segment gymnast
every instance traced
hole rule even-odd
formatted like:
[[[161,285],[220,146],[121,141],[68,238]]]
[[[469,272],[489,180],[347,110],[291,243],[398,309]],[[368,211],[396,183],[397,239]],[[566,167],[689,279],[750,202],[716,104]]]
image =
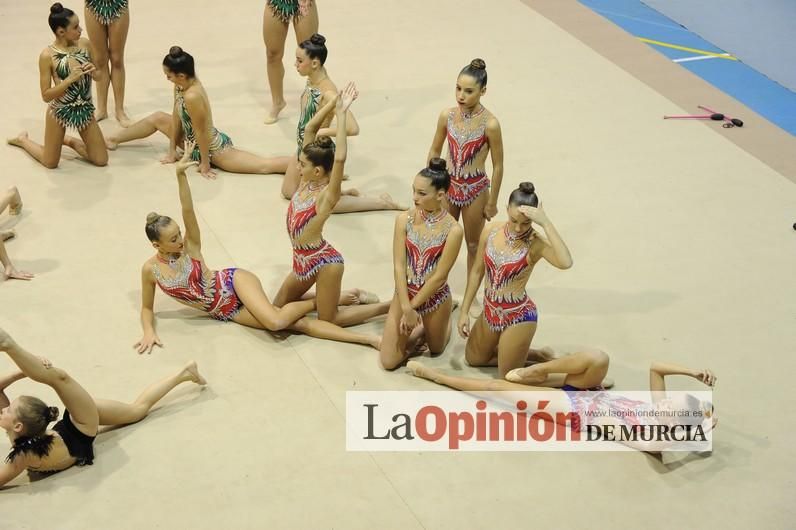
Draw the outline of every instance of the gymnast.
[[[576,430],[585,430],[588,424],[611,425],[618,426],[667,424],[676,419],[693,426],[701,423],[705,432],[715,427],[717,420],[711,402],[701,401],[691,394],[678,398],[669,398],[666,393],[665,376],[682,375],[694,378],[711,388],[716,384],[717,377],[708,369],[698,370],[667,363],[653,362],[649,371],[651,402],[637,401],[604,391],[601,385],[608,370],[609,358],[605,352],[591,348],[581,348],[549,361],[513,370],[507,374],[506,379],[489,379],[452,376],[413,360],[407,362],[407,367],[412,375],[455,389],[467,392],[506,392],[499,399],[511,404],[521,399],[528,399],[527,391],[546,391],[545,400],[557,396],[544,410],[553,417],[558,413],[580,412],[580,418],[588,422],[575,421],[571,427]],[[621,442],[640,451],[655,453],[666,449],[666,444],[656,441],[646,442],[640,441]],[[666,414],[633,414],[629,412],[641,410],[673,411],[678,410],[701,411],[701,416],[686,419]],[[592,416],[583,413],[587,410],[602,410],[604,414]],[[562,388],[551,388],[547,385],[556,385]]]
[[[89,39],[94,46],[96,71],[97,101],[96,120],[100,121],[107,118],[108,87],[112,84],[115,104],[115,118],[122,127],[128,127],[132,122],[124,111],[125,79],[124,53],[130,21],[130,17],[128,0],[85,0],[85,21]]]
[[[30,280],[35,276],[29,272],[17,270],[9,257],[5,248],[5,241],[16,237],[15,230],[5,230],[0,232],[0,262],[3,266],[2,277],[3,280],[11,279]],[[22,210],[23,204],[20,194],[16,186],[11,186],[0,198],[0,214],[7,208],[11,217],[15,217],[20,215]]]
[[[141,270],[142,294],[141,321],[144,335],[134,346],[139,353],[150,353],[155,345],[163,347],[154,327],[154,303],[155,287],[159,286],[162,291],[179,302],[204,312],[216,320],[231,321],[250,327],[272,331],[288,329],[317,337],[338,340],[341,332],[352,342],[378,347],[379,336],[349,332],[327,322],[302,317],[315,308],[315,300],[310,299],[274,306],[267,297],[257,276],[245,269],[231,268],[214,271],[207,267],[202,256],[200,231],[185,170],[198,162],[189,160],[195,146],[186,141],[183,157],[175,166],[185,232],[184,237],[179,226],[170,217],[151,212],[147,217],[145,231],[157,254],[145,262]],[[357,304],[362,300],[359,289],[338,294],[341,304]]]
[[[306,126],[304,145],[299,158],[300,185],[290,202],[287,213],[287,229],[293,248],[293,267],[282,284],[274,300],[274,305],[280,307],[305,297],[312,286],[316,285],[315,299],[318,318],[344,327],[359,324],[375,316],[385,314],[389,308],[390,302],[379,303],[374,294],[366,293],[362,304],[338,309],[344,265],[343,256],[322,237],[323,228],[340,196],[343,174],[347,153],[346,126],[348,109],[358,95],[354,84],[350,82],[337,98],[331,98]],[[337,109],[336,147],[330,138],[323,136],[315,138],[317,131],[333,107]]]
[[[235,148],[230,137],[214,127],[209,98],[201,82],[196,76],[194,58],[178,46],[172,46],[162,62],[165,77],[175,85],[173,111],[171,115],[161,112],[156,112],[107,138],[107,149],[115,150],[119,144],[147,137],[159,131],[170,139],[169,151],[161,163],[175,163],[178,158],[177,148],[184,138],[195,144],[190,158],[198,163],[199,172],[206,178],[215,178],[216,174],[211,165],[232,173],[259,174],[284,173],[287,161],[283,158],[266,158]]]
[[[318,31],[319,22],[318,13],[315,0],[267,0],[263,16],[263,39],[266,47],[267,65],[267,76],[272,98],[272,106],[264,122],[268,124],[275,123],[281,110],[286,106],[283,90],[283,84],[285,71],[283,63],[284,50],[290,23],[292,22],[297,44],[301,43],[309,38]]]
[[[298,168],[301,151],[305,143],[305,130],[309,122],[322,107],[337,96],[338,90],[329,77],[324,65],[328,55],[325,36],[315,34],[300,43],[296,53],[296,69],[300,75],[308,79],[302,96],[296,137],[297,145],[296,156],[285,157],[286,166],[282,189],[283,198],[291,199],[299,187],[301,176]],[[379,198],[360,196],[356,189],[342,191],[332,213],[345,213],[381,210],[406,210],[395,202],[389,194],[382,194]],[[322,123],[317,136],[336,137],[337,129],[330,126],[333,116],[329,115]],[[359,132],[359,127],[353,114],[348,112],[345,130],[347,136],[356,136]]]
[[[535,264],[543,258],[557,269],[568,269],[573,265],[569,250],[540,204],[532,183],[524,182],[510,194],[507,211],[509,219],[506,223],[490,223],[482,232],[476,254],[476,258],[467,280],[466,290],[458,322],[460,336],[467,338],[465,358],[471,366],[498,366],[499,377],[504,377],[510,370],[524,366],[528,356],[529,347],[537,327],[537,307],[524,290]],[[483,311],[471,329],[468,312],[487,269]],[[534,229],[533,223],[544,229],[545,236]]]
[[[427,167],[415,176],[412,188],[415,208],[396,217],[394,233],[393,256],[395,292],[386,320],[380,351],[380,361],[385,369],[392,370],[404,363],[411,353],[416,353],[416,345],[426,345],[431,354],[440,354],[445,348],[450,338],[450,322],[453,305],[447,277],[457,258],[463,238],[463,229],[445,208],[445,196],[451,183],[444,159],[432,158]]]
[[[156,403],[179,384],[188,381],[203,386],[207,383],[199,373],[195,362],[190,362],[175,374],[147,387],[132,404],[94,398],[63,369],[53,366],[50,361],[31,354],[16,343],[4,330],[0,329],[0,351],[6,352],[19,369],[0,378],[0,426],[6,431],[13,447],[0,470],[0,486],[4,485],[26,470],[37,472],[52,472],[61,471],[75,465],[92,465],[94,457],[93,444],[100,426],[112,426],[132,424],[144,419]],[[55,391],[65,407],[63,418],[48,429],[49,424],[58,418],[58,408],[47,405],[37,397],[21,396],[11,402],[4,392],[11,384],[26,377],[51,387]]]
[[[447,139],[449,164],[451,175],[451,185],[447,195],[449,212],[458,220],[462,215],[464,226],[464,233],[467,249],[467,274],[469,275],[475,261],[479,238],[486,220],[491,220],[497,213],[497,203],[503,175],[503,146],[501,128],[496,117],[480,103],[487,87],[487,74],[485,62],[481,59],[475,59],[460,71],[456,84],[456,107],[443,110],[438,119],[435,134],[426,160],[440,156],[443,145]],[[492,165],[491,191],[490,182],[485,169],[487,156],[490,152]]]
[[[56,2],[51,6],[48,23],[55,36],[55,41],[41,52],[39,58],[40,87],[42,99],[49,104],[45,119],[44,146],[30,140],[26,131],[13,138],[7,139],[8,144],[22,148],[37,161],[48,169],[58,168],[63,144],[70,147],[84,159],[97,166],[107,166],[108,156],[104,138],[95,118],[91,94],[91,79],[98,74],[93,62],[94,52],[90,40],[81,38],[81,30],[78,16],[71,10]],[[77,130],[81,139],[66,135],[66,128]]]

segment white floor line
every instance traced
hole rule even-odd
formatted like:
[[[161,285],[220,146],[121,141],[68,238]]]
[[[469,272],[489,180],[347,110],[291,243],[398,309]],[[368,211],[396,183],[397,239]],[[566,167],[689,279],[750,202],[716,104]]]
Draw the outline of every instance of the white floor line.
[[[715,59],[720,57],[716,55],[700,55],[696,56],[675,59],[672,61],[677,63],[695,61],[702,60]],[[719,56],[729,56],[732,54],[726,53],[722,54]]]

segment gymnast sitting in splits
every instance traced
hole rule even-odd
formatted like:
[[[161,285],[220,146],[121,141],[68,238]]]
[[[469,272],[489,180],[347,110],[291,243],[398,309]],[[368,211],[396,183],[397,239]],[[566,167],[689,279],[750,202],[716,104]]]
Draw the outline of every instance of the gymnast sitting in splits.
[[[94,459],[93,443],[100,426],[112,426],[132,424],[144,419],[155,404],[174,388],[185,381],[205,386],[206,382],[199,373],[195,362],[190,362],[177,373],[147,387],[132,404],[94,398],[63,369],[53,366],[50,361],[31,354],[16,343],[4,330],[0,329],[0,351],[5,352],[19,369],[0,378],[0,424],[12,442],[12,449],[0,470],[0,486],[4,485],[26,470],[41,472],[54,472],[63,470],[75,465],[82,466],[92,464]],[[11,402],[4,392],[11,384],[26,377],[51,387],[58,395],[65,407],[63,418],[48,429],[49,424],[58,418],[58,408],[47,405],[39,399],[31,396],[20,396]]]
[[[175,166],[185,232],[184,237],[178,224],[172,218],[154,213],[148,214],[145,231],[157,254],[145,262],[141,270],[142,292],[141,322],[144,336],[133,346],[141,353],[150,353],[155,345],[162,346],[154,325],[154,303],[155,287],[159,286],[162,291],[179,302],[204,312],[216,320],[231,321],[250,327],[272,331],[289,329],[321,338],[337,339],[340,328],[330,323],[301,317],[315,309],[315,299],[309,299],[286,304],[276,308],[267,297],[257,276],[244,269],[230,268],[214,271],[207,267],[201,252],[201,236],[185,169],[197,163],[189,158],[195,146],[186,141],[183,157]],[[339,293],[341,305],[360,303],[360,292],[355,290]],[[377,347],[378,336],[352,333],[352,341]]]
[[[210,102],[204,87],[196,75],[194,57],[177,46],[172,46],[162,63],[164,74],[169,81],[175,85],[173,110],[171,115],[161,112],[157,112],[107,137],[107,149],[115,150],[119,144],[147,137],[159,131],[168,137],[170,141],[168,153],[160,162],[172,163],[178,160],[177,149],[184,139],[194,144],[190,159],[198,162],[200,173],[207,178],[215,178],[215,172],[210,165],[232,173],[259,174],[285,173],[286,163],[283,158],[266,158],[235,148],[230,137],[214,127]]]

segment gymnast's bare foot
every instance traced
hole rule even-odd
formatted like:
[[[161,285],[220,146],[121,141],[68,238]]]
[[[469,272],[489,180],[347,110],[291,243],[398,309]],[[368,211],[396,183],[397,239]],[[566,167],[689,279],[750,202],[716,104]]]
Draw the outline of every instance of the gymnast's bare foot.
[[[126,113],[123,109],[117,109],[115,112],[116,119],[120,126],[126,128],[130,126],[133,122]]]
[[[505,379],[511,382],[530,385],[541,384],[546,380],[548,374],[544,371],[535,365],[530,367],[518,368],[510,371],[506,374]]]
[[[286,106],[286,102],[284,100],[280,102],[273,104],[268,114],[264,120],[264,124],[272,124],[277,122],[279,114]]]
[[[439,374],[433,369],[424,365],[417,361],[411,360],[407,362],[406,366],[410,373],[415,376],[421,378],[436,382],[436,376]]]
[[[391,195],[387,193],[383,193],[378,197],[387,205],[387,209],[404,211],[408,209],[406,206],[401,205],[393,199]]]
[[[199,373],[196,361],[190,361],[183,369],[182,374],[188,377],[190,381],[202,386],[206,385],[207,383],[206,379]]]
[[[367,343],[368,344],[378,351],[380,351],[381,345],[381,341],[382,337],[379,335],[371,335]]]
[[[111,151],[112,151],[116,150],[119,144],[115,137],[113,136],[109,136],[105,138],[105,140],[106,148]]]
[[[12,137],[7,139],[7,144],[14,146],[21,147],[23,146],[23,142],[29,138],[27,131],[21,131],[16,137]]]
[[[341,195],[352,196],[358,197],[362,194],[355,188],[351,188],[349,189],[343,190],[341,191]]]
[[[20,214],[23,206],[22,200],[18,190],[16,186],[12,186],[8,189],[7,193],[11,198],[9,202],[9,215],[16,216]]]
[[[16,232],[13,230],[7,230],[5,231],[0,231],[0,239],[4,242],[16,237]]]

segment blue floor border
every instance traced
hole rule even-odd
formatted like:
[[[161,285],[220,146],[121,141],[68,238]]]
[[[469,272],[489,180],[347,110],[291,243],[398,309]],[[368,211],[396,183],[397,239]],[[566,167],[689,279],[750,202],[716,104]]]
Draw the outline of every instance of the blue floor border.
[[[796,94],[740,61],[720,58],[700,59],[677,62],[684,67],[742,103],[792,135],[796,136]],[[578,0],[584,5],[636,37],[717,54],[724,54],[724,51],[638,0]],[[649,44],[659,52],[674,61],[708,56],[702,53]],[[703,102],[709,107],[711,102]],[[699,109],[687,109],[693,110],[696,114]]]

